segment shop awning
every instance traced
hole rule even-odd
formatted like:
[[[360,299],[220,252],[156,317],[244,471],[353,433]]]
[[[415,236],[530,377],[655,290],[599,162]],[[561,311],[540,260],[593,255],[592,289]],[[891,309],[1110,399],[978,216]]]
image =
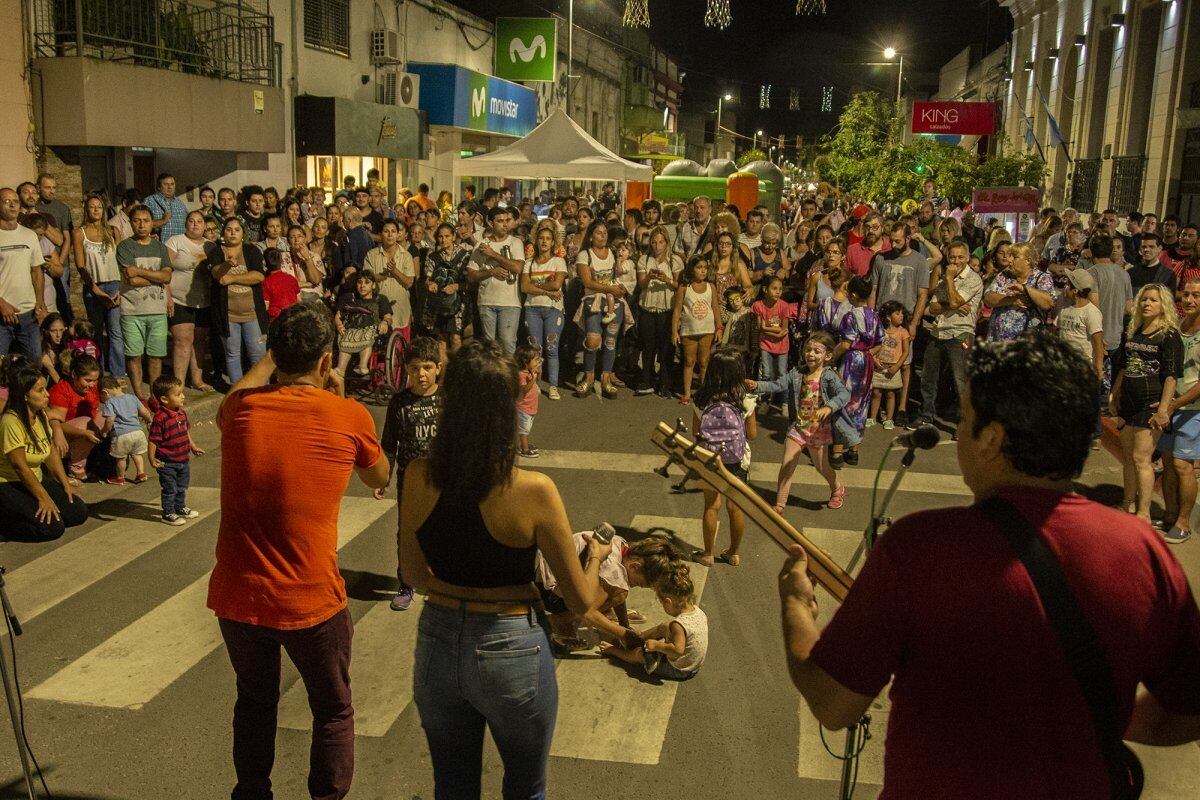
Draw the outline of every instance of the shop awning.
[[[654,175],[651,167],[623,159],[610,151],[581,128],[562,109],[556,109],[540,125],[519,141],[494,152],[454,161],[454,174],[458,176],[524,179],[650,181]]]

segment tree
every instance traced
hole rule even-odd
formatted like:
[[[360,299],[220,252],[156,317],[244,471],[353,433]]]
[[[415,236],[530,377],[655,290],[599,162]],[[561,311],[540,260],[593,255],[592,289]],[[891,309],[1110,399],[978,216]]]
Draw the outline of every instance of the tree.
[[[821,140],[823,155],[814,160],[821,162],[821,176],[831,179],[843,192],[870,200],[885,201],[919,197],[925,179],[934,178],[940,195],[954,202],[969,202],[972,189],[983,186],[1040,186],[1045,174],[1045,163],[1034,152],[1011,150],[1007,155],[988,157],[981,162],[973,152],[928,136],[915,136],[907,143],[902,140],[906,119],[903,110],[873,92],[855,94],[842,113],[834,133]]]
[[[736,165],[740,168],[755,161],[767,160],[768,156],[761,148],[753,148],[743,152],[736,160]]]

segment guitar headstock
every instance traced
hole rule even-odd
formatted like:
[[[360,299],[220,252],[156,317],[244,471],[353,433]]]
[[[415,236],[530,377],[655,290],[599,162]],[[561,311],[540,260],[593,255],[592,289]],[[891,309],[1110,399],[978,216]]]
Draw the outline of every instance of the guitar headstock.
[[[683,419],[677,419],[674,428],[664,422],[660,422],[651,437],[652,442],[668,454],[670,461],[698,472],[705,470],[724,474],[729,477],[721,458],[724,446],[715,451],[704,448],[684,435],[687,429]],[[665,476],[666,465],[658,473]]]

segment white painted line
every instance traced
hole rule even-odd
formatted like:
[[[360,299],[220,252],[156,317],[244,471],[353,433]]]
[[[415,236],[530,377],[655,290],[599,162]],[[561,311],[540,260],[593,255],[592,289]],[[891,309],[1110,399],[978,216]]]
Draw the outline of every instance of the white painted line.
[[[656,685],[631,677],[602,657],[563,659],[558,664],[559,709],[551,756],[639,764],[658,764],[679,685],[675,680]],[[656,527],[673,530],[680,539],[697,547],[703,546],[700,519],[638,515],[630,526],[641,531]],[[636,587],[630,594],[628,603],[647,617],[643,627],[651,627],[669,619],[651,590]],[[708,569],[694,563],[689,566],[698,603],[702,597]]]
[[[18,617],[26,624],[54,606],[89,587],[201,521],[218,510],[220,490],[208,488],[189,489],[189,502],[202,515],[185,526],[168,526],[157,519],[115,519],[9,573],[6,580]]]
[[[138,709],[146,704],[220,645],[222,638],[214,614],[205,606],[210,572],[132,623],[27,693],[27,697],[101,707]],[[344,497],[341,504],[338,547],[343,547],[385,513],[393,504],[371,498]]]
[[[383,737],[411,702],[413,695],[413,654],[416,645],[417,629],[422,600],[416,599],[407,612],[392,611],[387,602],[379,602],[356,622],[352,651],[352,693],[355,712],[355,734],[360,736]],[[312,729],[312,715],[304,682],[298,679],[281,699],[278,712],[278,727],[306,731]]]
[[[830,755],[822,744],[820,725],[809,709],[802,697],[798,702],[799,724],[799,747],[797,773],[799,778],[840,781],[842,762]],[[881,785],[883,781],[883,762],[889,707],[886,690],[873,702],[869,713],[871,720],[870,730],[871,738],[859,754],[858,785]],[[845,752],[846,731],[833,732],[826,730],[824,734],[825,742],[832,751],[840,756]]]
[[[1143,796],[1157,800],[1193,800],[1200,795],[1200,749],[1194,742],[1174,747],[1154,747],[1130,743],[1130,747],[1135,751],[1144,768],[1146,783]]]
[[[662,466],[665,456],[628,453],[543,450],[537,462],[523,462],[521,466],[526,469],[563,469],[642,474],[650,475],[652,470]],[[960,476],[909,471],[905,477],[902,486],[903,493],[925,493],[964,496],[972,495]],[[875,484],[875,470],[862,467],[845,467],[837,473],[843,484],[850,488],[869,489]],[[804,459],[793,477],[794,486],[819,486],[827,493],[827,483]],[[756,482],[771,485],[775,484],[779,466],[777,461],[751,464],[750,478]],[[878,478],[881,491],[889,485],[895,473],[886,469]],[[674,465],[671,469],[672,483],[683,473]]]

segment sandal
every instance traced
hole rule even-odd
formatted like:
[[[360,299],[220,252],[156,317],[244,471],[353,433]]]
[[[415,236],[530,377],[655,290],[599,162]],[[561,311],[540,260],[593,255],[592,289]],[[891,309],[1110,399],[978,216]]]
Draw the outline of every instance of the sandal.
[[[563,652],[568,653],[590,649],[591,645],[576,636],[564,636],[556,634],[552,634],[551,639],[551,645]]]
[[[691,404],[691,398],[684,396],[686,397],[681,397],[678,401],[679,404],[683,406],[687,406]]]
[[[627,618],[632,623],[643,623],[647,620],[644,615],[637,611],[632,609],[627,609]]]
[[[731,554],[727,551],[719,555],[716,560],[731,566],[736,567],[740,565],[740,555],[736,554]]]
[[[777,514],[782,515],[785,513],[785,506],[780,504],[776,504],[773,509]]]
[[[587,397],[591,390],[590,384],[586,382],[581,382],[576,385],[574,393],[576,397],[582,398]]]
[[[846,493],[846,486],[839,484],[832,493],[827,503],[827,508],[834,510],[840,509],[843,505]]]
[[[712,567],[715,561],[714,557],[706,555],[698,550],[692,557],[692,560],[699,565],[707,567]]]

